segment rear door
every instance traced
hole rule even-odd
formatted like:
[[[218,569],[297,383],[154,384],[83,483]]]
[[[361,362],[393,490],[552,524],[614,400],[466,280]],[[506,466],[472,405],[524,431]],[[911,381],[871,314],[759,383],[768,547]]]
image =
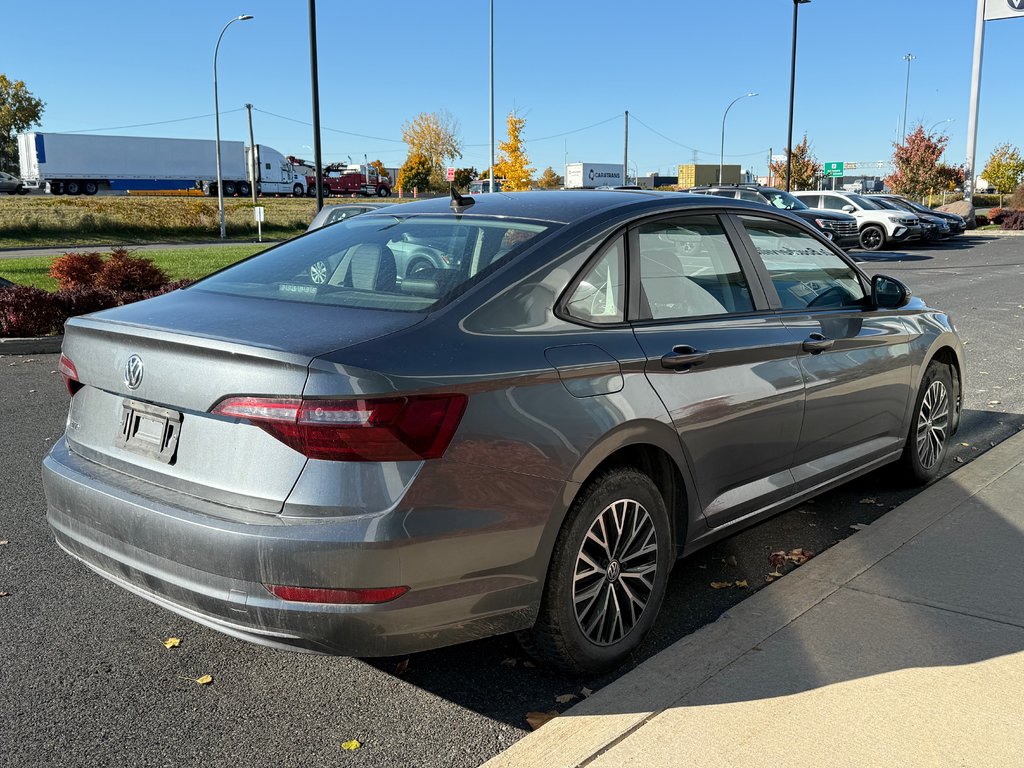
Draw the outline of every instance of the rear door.
[[[631,273],[640,277],[631,281],[634,332],[646,357],[646,375],[669,412],[696,481],[698,496],[708,524],[714,527],[757,510],[786,494],[791,484],[790,465],[798,440],[803,406],[803,384],[796,357],[799,347],[794,335],[770,309],[757,278],[735,249],[736,232],[717,215],[701,213],[662,217],[634,226],[629,233]]]
[[[885,458],[902,447],[903,418],[911,395],[911,372],[909,347],[912,336],[898,311],[871,307],[865,284],[856,269],[843,257],[793,223],[765,215],[744,214],[737,216],[772,306],[781,322],[798,335],[800,366],[806,381],[806,403],[799,443],[793,461],[794,476],[799,485],[809,487],[870,461]]]

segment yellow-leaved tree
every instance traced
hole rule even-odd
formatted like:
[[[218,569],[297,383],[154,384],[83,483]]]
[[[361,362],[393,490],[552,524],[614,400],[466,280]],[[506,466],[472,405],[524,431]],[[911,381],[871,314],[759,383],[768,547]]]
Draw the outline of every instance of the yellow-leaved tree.
[[[498,143],[499,155],[498,160],[494,166],[494,173],[495,179],[503,179],[502,186],[503,191],[525,191],[531,189],[533,168],[529,166],[529,160],[523,147],[522,133],[526,122],[525,118],[518,117],[514,111],[509,114],[507,119],[508,139]]]

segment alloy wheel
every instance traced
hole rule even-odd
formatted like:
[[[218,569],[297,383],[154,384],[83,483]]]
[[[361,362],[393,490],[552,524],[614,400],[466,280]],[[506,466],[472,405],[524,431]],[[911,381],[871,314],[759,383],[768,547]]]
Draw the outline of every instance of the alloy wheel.
[[[595,518],[578,551],[573,578],[572,596],[577,624],[587,639],[598,645],[609,646],[621,641],[637,624],[652,596],[658,565],[657,533],[650,513],[638,502],[629,498],[611,503]]]
[[[949,401],[947,391],[943,381],[934,381],[928,388],[922,401],[917,420],[917,445],[918,457],[923,468],[930,469],[935,465],[941,456],[948,431],[949,417]]]

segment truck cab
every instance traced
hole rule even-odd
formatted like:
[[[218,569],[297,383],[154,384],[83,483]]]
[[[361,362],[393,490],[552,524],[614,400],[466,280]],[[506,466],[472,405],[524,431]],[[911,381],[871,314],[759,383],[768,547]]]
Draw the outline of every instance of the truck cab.
[[[246,157],[251,183],[252,182],[260,195],[292,195],[296,197],[302,197],[306,194],[307,180],[292,163],[278,151],[265,145],[256,145],[255,164],[251,155],[252,147],[246,147]],[[255,165],[255,175],[254,179],[251,170]]]
[[[376,166],[363,164],[352,164],[328,170],[323,176],[323,189],[326,196],[334,195],[353,196],[369,196],[388,197],[391,193],[391,186],[390,181],[386,176],[381,176]],[[310,195],[315,194],[315,179],[312,175],[306,179]]]

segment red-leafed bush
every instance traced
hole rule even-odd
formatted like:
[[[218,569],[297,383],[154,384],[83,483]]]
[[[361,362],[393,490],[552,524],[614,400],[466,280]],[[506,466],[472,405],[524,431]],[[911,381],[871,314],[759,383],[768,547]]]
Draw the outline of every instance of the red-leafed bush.
[[[55,295],[44,290],[25,286],[17,286],[0,289],[0,336],[15,337],[46,335],[59,331],[63,320],[61,310]]]
[[[60,289],[69,289],[93,286],[99,273],[103,267],[103,259],[99,253],[81,253],[71,252],[57,258],[52,262],[49,273],[51,277],[57,281]]]
[[[1009,205],[1010,208],[1016,210],[1024,210],[1024,184],[1022,184],[1017,187],[1012,196]]]
[[[1006,211],[1003,215],[1001,221],[1002,229],[1020,231],[1024,230],[1024,210],[1020,211]]]
[[[127,249],[117,248],[112,250],[110,256],[104,263],[96,279],[97,286],[116,292],[139,292],[156,290],[168,281],[167,275],[149,259],[134,257]]]
[[[119,305],[118,294],[105,288],[91,287],[76,288],[60,290],[55,295],[64,319],[107,309]]]

